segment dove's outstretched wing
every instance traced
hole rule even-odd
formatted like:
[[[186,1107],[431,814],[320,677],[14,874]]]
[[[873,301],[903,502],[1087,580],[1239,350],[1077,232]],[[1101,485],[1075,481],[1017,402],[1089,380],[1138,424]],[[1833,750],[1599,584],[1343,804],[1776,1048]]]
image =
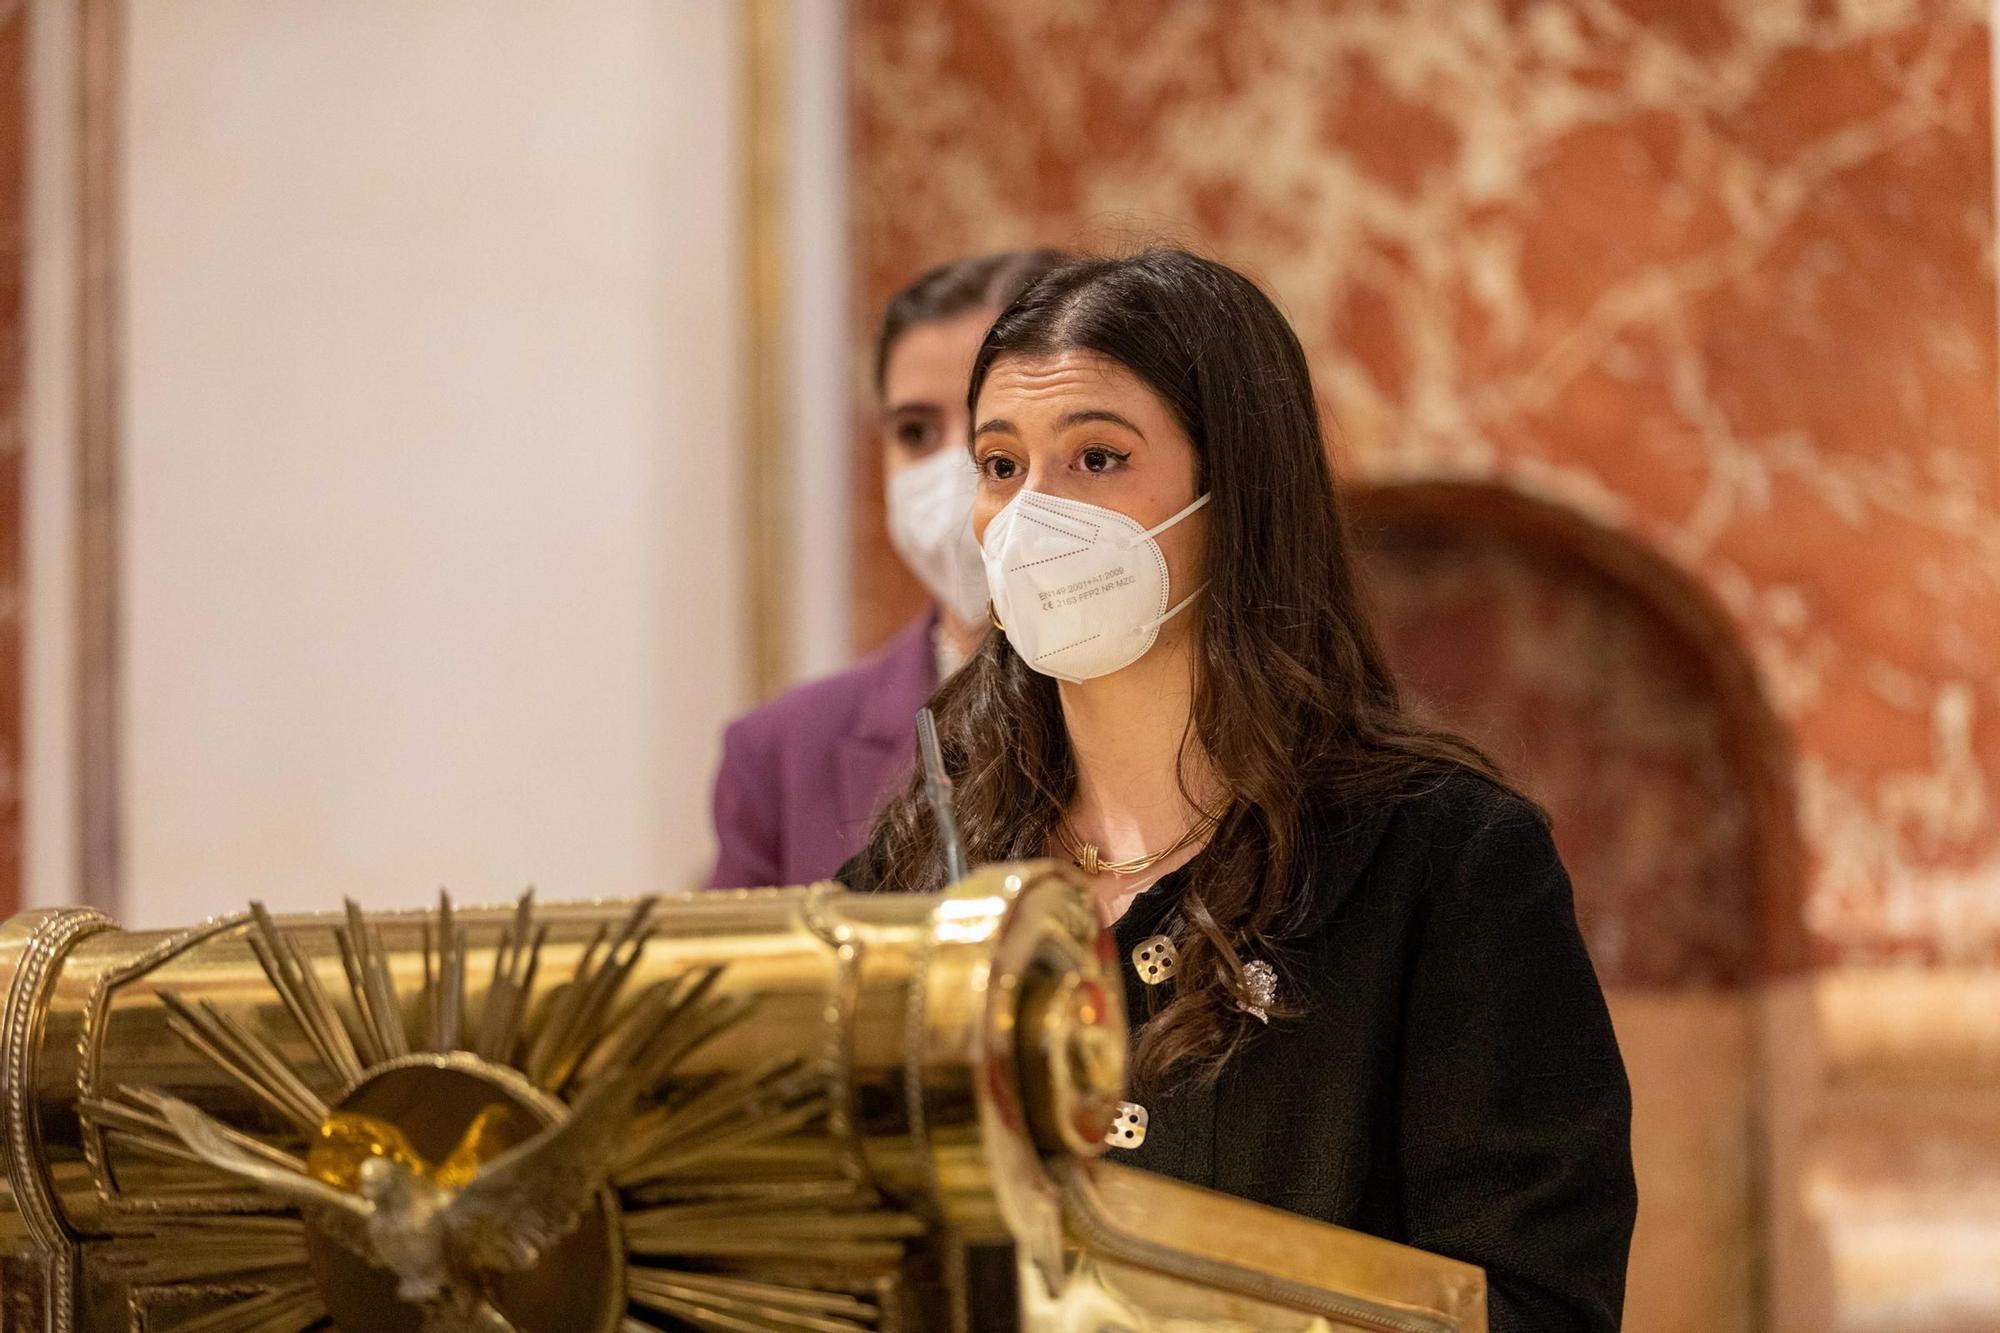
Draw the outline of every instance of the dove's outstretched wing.
[[[298,1170],[257,1155],[235,1143],[221,1124],[186,1101],[157,1093],[149,1099],[188,1149],[213,1167],[246,1180],[264,1192],[298,1207],[311,1223],[354,1253],[375,1263],[366,1228],[374,1207],[369,1201],[318,1180]]]
[[[447,1250],[458,1264],[490,1271],[513,1271],[531,1266],[546,1249],[573,1231],[605,1182],[618,1144],[630,1119],[640,1088],[639,1077],[632,1073],[598,1080],[581,1096],[564,1120],[495,1158],[452,1201],[439,1217],[446,1233]]]

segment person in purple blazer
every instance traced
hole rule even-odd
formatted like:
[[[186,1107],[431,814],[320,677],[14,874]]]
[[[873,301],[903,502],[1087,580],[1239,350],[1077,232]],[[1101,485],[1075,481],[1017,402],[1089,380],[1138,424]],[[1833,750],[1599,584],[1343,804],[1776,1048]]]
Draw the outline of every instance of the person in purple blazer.
[[[879,333],[874,364],[889,534],[900,557],[934,599],[932,607],[873,656],[845,672],[800,686],[728,725],[712,803],[719,851],[710,884],[717,888],[796,884],[826,879],[859,850],[879,809],[908,773],[914,755],[914,718],[939,683],[971,656],[988,629],[985,577],[969,521],[978,478],[970,459],[967,391],[972,365],[987,329],[1014,297],[1065,258],[1055,250],[1026,250],[962,258],[927,272],[888,302]]]

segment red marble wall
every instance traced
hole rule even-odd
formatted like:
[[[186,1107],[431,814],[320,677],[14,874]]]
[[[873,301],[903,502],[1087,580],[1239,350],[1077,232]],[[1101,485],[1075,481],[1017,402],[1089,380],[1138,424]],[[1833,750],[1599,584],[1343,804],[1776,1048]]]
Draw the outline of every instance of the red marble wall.
[[[1300,329],[1339,435],[1338,463],[1354,479],[1467,478],[1551,500],[1660,554],[1725,608],[1796,748],[1796,814],[1809,860],[1799,925],[1819,961],[2000,959],[2000,447],[1996,377],[1992,140],[1986,7],[1975,0],[1353,0],[1346,4],[1145,0],[1089,8],[1052,0],[855,0],[851,32],[860,325],[896,285],[927,264],[966,251],[1044,241],[1115,248],[1154,237],[1197,246],[1248,269],[1279,297]],[[863,638],[882,638],[915,602],[868,517],[879,489],[862,450],[857,578]]]
[[[1757,866],[1752,819],[1729,744],[1728,721],[1703,660],[1674,625],[1604,574],[1554,551],[1454,521],[1407,520],[1364,528],[1357,548],[1389,657],[1414,707],[1477,744],[1550,813],[1560,854],[1575,883],[1579,920],[1601,979],[1608,986],[1739,988],[1760,969]]]
[[[25,3],[0,3],[0,919],[16,910],[20,901],[22,864],[23,652],[23,485],[24,295],[26,204],[28,14]]]

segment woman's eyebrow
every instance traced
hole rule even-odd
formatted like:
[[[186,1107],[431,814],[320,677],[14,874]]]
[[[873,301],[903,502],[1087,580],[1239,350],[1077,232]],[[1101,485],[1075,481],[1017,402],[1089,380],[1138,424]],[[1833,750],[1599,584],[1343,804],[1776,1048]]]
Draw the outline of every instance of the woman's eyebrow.
[[[980,423],[971,436],[975,440],[991,433],[1019,434],[1011,422],[1005,419],[995,418]]]
[[[1145,440],[1143,432],[1130,420],[1115,412],[1103,409],[1084,409],[1065,414],[1058,422],[1059,429],[1066,429],[1079,425],[1093,423],[1105,423],[1118,426]]]
[[[942,409],[939,404],[926,400],[911,400],[890,405],[884,414],[891,417],[914,415],[942,415]]]

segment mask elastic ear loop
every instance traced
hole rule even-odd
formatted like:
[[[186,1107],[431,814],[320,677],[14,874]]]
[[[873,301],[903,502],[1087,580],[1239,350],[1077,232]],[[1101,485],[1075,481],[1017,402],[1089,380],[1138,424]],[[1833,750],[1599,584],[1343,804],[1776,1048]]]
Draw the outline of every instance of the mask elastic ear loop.
[[[1209,587],[1209,581],[1205,581],[1162,615],[1145,627],[1149,629],[1156,629],[1179,614]]]
[[[1212,493],[1204,493],[1180,511],[1142,535],[1142,539],[1150,539],[1181,521],[1209,503]],[[1209,586],[1209,580],[1205,581],[1146,627],[1150,630],[1155,630],[1181,612]]]
[[[1142,539],[1150,539],[1172,527],[1210,502],[1211,493],[1204,493],[1180,511],[1154,527],[1145,531],[1140,535]]]

